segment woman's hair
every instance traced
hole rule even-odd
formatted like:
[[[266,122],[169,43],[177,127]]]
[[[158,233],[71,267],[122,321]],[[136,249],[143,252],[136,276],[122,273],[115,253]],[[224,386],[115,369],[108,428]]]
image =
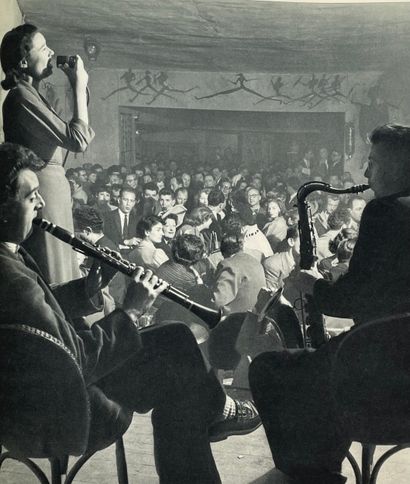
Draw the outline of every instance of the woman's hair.
[[[34,35],[39,30],[34,25],[28,24],[23,24],[11,30],[5,34],[1,42],[0,51],[1,66],[5,74],[5,79],[0,83],[4,90],[8,90],[16,86],[19,80],[25,76],[19,64],[25,57],[30,50],[32,45],[32,39]]]
[[[242,233],[232,233],[230,234],[224,234],[221,241],[220,248],[222,254],[224,258],[230,257],[232,255],[237,253],[243,249],[243,243],[244,239]]]
[[[93,207],[86,205],[78,207],[73,210],[73,216],[74,226],[75,230],[80,231],[90,228],[95,233],[102,233],[104,229],[104,224],[103,219],[98,211]]]
[[[336,255],[339,262],[348,262],[352,256],[353,252],[357,240],[358,239],[355,238],[351,239],[346,239],[341,241],[337,249]]]
[[[136,233],[137,237],[142,238],[142,239],[146,237],[146,232],[150,232],[154,226],[159,224],[163,225],[163,223],[162,219],[154,215],[150,215],[141,219],[137,224],[136,229]]]
[[[351,218],[350,211],[349,213],[348,209],[343,208],[339,208],[334,212],[329,215],[328,220],[328,226],[330,230],[337,230],[342,228],[342,227],[350,222]]]
[[[241,234],[243,225],[243,223],[239,214],[240,213],[232,213],[225,217],[225,218],[222,222],[222,230],[224,235],[237,235]]]
[[[294,225],[288,226],[288,227],[285,239],[278,243],[277,247],[276,248],[276,252],[279,253],[287,252],[290,248],[290,246],[288,242],[288,239],[292,239],[294,240],[300,237],[299,232],[298,226],[296,224]]]
[[[9,143],[0,144],[0,203],[5,203],[10,197],[14,197],[16,195],[18,188],[17,180],[19,172],[24,169],[29,169],[33,171],[38,171],[44,168],[45,164],[33,151],[17,144]]]
[[[189,266],[203,258],[204,252],[204,244],[200,237],[193,234],[182,234],[177,236],[172,245],[172,254],[174,261],[185,266]]]
[[[353,239],[357,237],[357,231],[352,228],[343,228],[336,236],[335,238],[329,241],[329,250],[332,254],[336,254],[337,250],[338,247],[343,240],[349,240]]]
[[[195,208],[188,212],[184,219],[183,224],[193,225],[191,226],[197,227],[203,224],[208,220],[212,218],[212,210],[205,206],[201,206]]]

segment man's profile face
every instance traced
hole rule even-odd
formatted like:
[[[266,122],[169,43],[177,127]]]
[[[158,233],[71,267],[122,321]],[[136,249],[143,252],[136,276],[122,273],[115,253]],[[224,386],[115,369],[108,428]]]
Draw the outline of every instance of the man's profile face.
[[[176,194],[176,204],[181,205],[185,205],[188,199],[188,195],[186,191],[184,190],[178,190]]]
[[[76,173],[78,173],[78,178],[81,183],[87,182],[87,172],[84,170],[80,170]]]
[[[170,195],[160,195],[159,200],[160,205],[163,210],[167,210],[171,208],[175,203],[175,202],[172,196]]]
[[[369,187],[375,192],[376,197],[380,197],[388,195],[400,190],[395,188],[401,174],[400,171],[401,166],[399,160],[392,160],[392,156],[388,149],[381,143],[374,145],[372,145],[368,160],[368,166],[364,174],[364,175],[368,180]]]
[[[158,198],[158,192],[156,190],[146,189],[144,191],[144,198],[151,198],[155,200],[159,199]]]
[[[326,212],[329,214],[334,213],[337,208],[340,202],[340,200],[328,197],[327,199]]]
[[[119,199],[119,205],[118,203],[119,208],[123,213],[127,214],[131,211],[135,204],[136,200],[135,194],[131,192],[125,191],[123,191],[122,194]]]
[[[109,203],[111,196],[109,192],[107,191],[101,191],[103,192],[98,192],[97,197],[97,202],[98,202],[102,203],[100,204]]]
[[[135,189],[137,186],[137,178],[135,174],[128,174],[125,179],[125,183]]]
[[[184,187],[189,187],[189,186],[191,182],[191,176],[187,173],[183,173],[181,176],[182,182]]]
[[[115,172],[116,173],[111,173],[109,176],[109,183],[112,185],[121,184],[121,181],[120,174]]]
[[[36,174],[29,169],[24,169],[19,172],[17,179],[18,189],[15,198],[7,202],[7,208],[8,221],[7,228],[8,242],[12,242],[18,244],[22,243],[32,231],[32,220],[38,216],[38,211],[45,206],[44,201],[39,192],[39,182]]]
[[[213,176],[211,175],[205,175],[204,180],[204,187],[207,188],[213,188],[215,185],[215,181]]]

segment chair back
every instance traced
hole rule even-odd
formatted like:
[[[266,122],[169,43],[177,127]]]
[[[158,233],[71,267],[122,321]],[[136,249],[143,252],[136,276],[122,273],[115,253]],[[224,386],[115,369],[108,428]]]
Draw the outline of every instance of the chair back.
[[[352,439],[357,441],[377,444],[390,445],[410,442],[410,313],[363,324],[354,329],[345,337],[336,353],[333,372],[333,380],[336,402],[343,420]]]
[[[90,417],[88,396],[79,366],[71,352],[57,339],[47,333],[27,325],[0,324],[0,443],[17,455],[36,458],[49,457],[60,457],[64,455],[81,455],[87,447]]]

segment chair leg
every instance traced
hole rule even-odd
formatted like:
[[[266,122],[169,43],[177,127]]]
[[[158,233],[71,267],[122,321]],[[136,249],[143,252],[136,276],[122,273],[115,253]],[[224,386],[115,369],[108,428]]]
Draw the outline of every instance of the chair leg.
[[[372,444],[362,444],[362,484],[370,484],[371,474],[373,463],[373,458],[376,446]]]
[[[49,458],[51,470],[51,484],[62,484],[62,473],[63,475],[61,464],[59,458],[51,458],[50,460]]]
[[[27,466],[33,474],[37,477],[38,481],[42,484],[50,484],[50,483],[46,476],[39,466],[29,459],[17,457],[9,452],[3,452],[0,457],[0,468],[4,461],[8,458],[13,459]]]
[[[410,445],[408,444],[401,444],[403,445],[398,445],[390,449],[383,454],[377,461],[374,466],[369,483],[372,484],[376,484],[378,474],[384,462],[393,455],[402,450],[410,447]]]
[[[85,463],[97,452],[95,451],[96,452],[89,453],[84,455],[79,458],[71,468],[66,477],[64,484],[71,484],[76,476],[77,474]]]
[[[362,484],[362,476],[360,468],[356,460],[350,452],[351,451],[349,451],[346,456],[346,457],[351,465],[355,475],[356,484]]]
[[[128,475],[126,459],[123,439],[122,437],[116,441],[116,462],[117,468],[118,484],[128,484]]]

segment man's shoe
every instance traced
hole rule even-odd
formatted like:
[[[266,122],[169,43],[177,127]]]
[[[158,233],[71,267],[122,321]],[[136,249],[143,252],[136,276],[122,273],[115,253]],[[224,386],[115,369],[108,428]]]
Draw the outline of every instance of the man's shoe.
[[[252,432],[258,428],[262,423],[257,410],[253,403],[249,400],[235,400],[236,408],[237,412],[235,417],[217,422],[209,427],[209,442],[217,442],[223,440],[232,435],[244,435]]]

